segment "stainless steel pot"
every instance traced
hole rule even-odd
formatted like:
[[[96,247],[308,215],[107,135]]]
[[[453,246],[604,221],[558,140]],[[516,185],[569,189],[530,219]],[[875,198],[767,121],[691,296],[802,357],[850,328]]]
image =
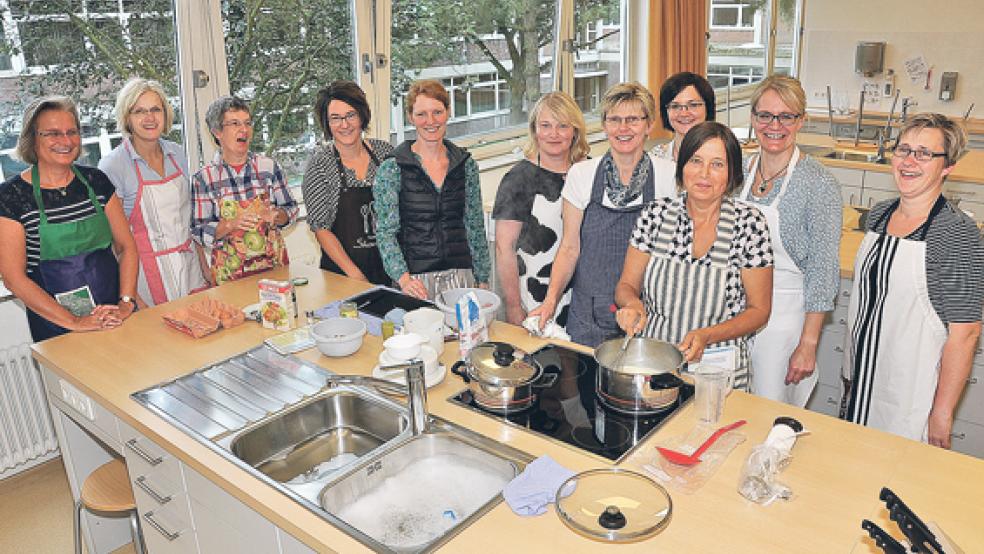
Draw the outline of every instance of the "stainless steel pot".
[[[669,343],[649,338],[632,338],[620,362],[619,357],[624,338],[607,340],[595,349],[594,356],[600,366],[597,375],[596,390],[600,400],[613,409],[631,413],[654,413],[670,407],[677,401],[682,380],[678,373],[684,357],[675,346]]]
[[[554,373],[545,374],[541,366],[530,354],[507,343],[495,342],[486,342],[475,347],[469,354],[466,360],[457,361],[450,370],[462,378],[468,385],[476,403],[482,408],[499,413],[523,410],[532,406],[535,399],[534,388],[550,387],[558,376]]]

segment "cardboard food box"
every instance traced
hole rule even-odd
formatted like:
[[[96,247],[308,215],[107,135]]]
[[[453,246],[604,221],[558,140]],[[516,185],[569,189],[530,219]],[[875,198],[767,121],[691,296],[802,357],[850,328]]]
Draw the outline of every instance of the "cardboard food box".
[[[258,283],[260,307],[260,319],[264,327],[284,331],[292,329],[296,318],[293,285],[288,281],[279,281],[267,279],[261,279]]]

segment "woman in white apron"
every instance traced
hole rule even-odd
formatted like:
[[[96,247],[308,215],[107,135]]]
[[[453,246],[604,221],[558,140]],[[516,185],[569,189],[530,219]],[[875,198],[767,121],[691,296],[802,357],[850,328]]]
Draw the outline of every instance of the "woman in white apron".
[[[783,76],[772,76],[762,82],[752,96],[752,125],[760,148],[746,167],[744,187],[737,198],[758,208],[768,220],[775,260],[771,317],[766,327],[754,335],[750,342],[753,371],[752,393],[801,407],[806,405],[818,379],[816,369],[816,351],[826,311],[832,310],[839,283],[839,247],[842,213],[839,186],[835,178],[817,161],[801,153],[795,143],[806,106],[805,94],[798,80]]]
[[[124,136],[122,143],[100,161],[99,166],[111,179],[122,201],[139,253],[138,304],[155,305],[179,298],[208,286],[191,238],[191,192],[187,163],[181,146],[161,137],[170,130],[174,115],[159,82],[134,77],[118,93],[116,108],[117,124]]]
[[[743,359],[745,337],[765,324],[769,316],[772,278],[772,251],[766,220],[756,208],[735,202],[729,195],[741,184],[741,152],[737,140],[726,126],[713,122],[705,122],[693,128],[683,139],[677,163],[677,178],[685,193],[676,199],[657,199],[644,209],[633,231],[622,274],[615,291],[618,324],[624,331],[675,343],[689,362],[701,360],[705,348],[711,346],[732,347],[735,351],[735,387],[747,390],[749,381],[747,366]]]
[[[942,196],[943,182],[966,146],[966,137],[959,127],[940,114],[918,114],[904,124],[892,159],[892,170],[901,198],[878,203],[869,214],[866,233],[855,260],[854,284],[848,316],[848,334],[843,375],[845,388],[841,410],[841,418],[949,449],[954,411],[969,375],[980,331],[984,294],[984,244],[974,222]]]

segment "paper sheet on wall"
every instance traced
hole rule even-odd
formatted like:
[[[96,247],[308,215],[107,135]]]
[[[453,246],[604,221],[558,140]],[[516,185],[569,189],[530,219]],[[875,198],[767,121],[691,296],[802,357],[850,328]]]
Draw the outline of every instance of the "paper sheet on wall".
[[[917,83],[922,84],[926,80],[929,69],[928,63],[922,55],[918,55],[907,59],[904,62],[905,70],[912,83]]]

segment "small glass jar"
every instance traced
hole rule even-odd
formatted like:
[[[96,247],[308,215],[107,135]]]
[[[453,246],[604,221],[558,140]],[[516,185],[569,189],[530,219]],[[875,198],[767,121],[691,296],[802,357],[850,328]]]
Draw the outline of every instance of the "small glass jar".
[[[356,303],[351,301],[345,301],[340,304],[339,310],[339,314],[341,317],[354,318],[358,318],[358,307]]]
[[[394,321],[384,320],[381,326],[382,331],[382,335],[383,341],[391,337],[395,334],[395,326]]]

